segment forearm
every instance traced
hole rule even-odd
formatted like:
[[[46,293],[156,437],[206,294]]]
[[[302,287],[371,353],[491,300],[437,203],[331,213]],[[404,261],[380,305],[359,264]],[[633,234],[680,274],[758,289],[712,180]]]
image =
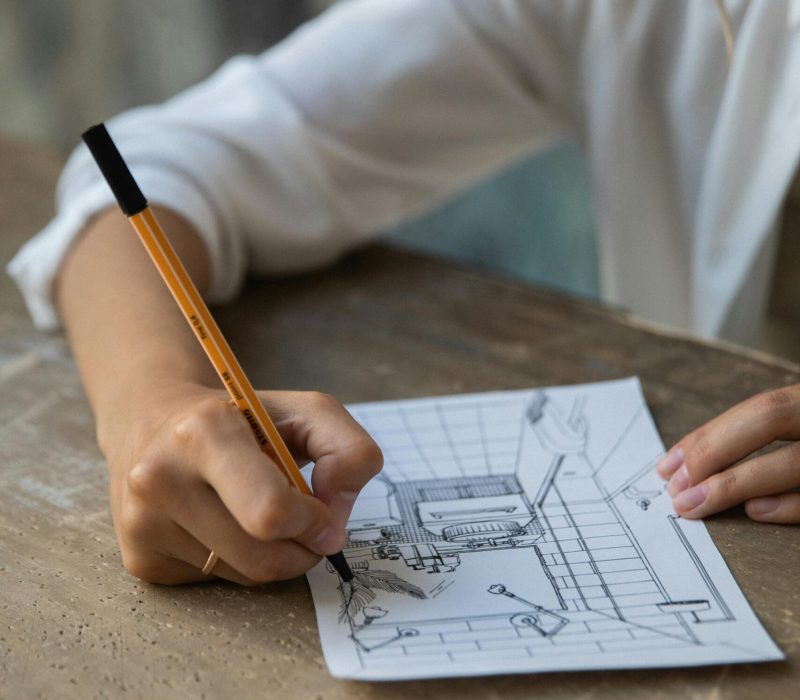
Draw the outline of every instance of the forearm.
[[[109,209],[94,220],[72,248],[57,282],[57,301],[97,424],[98,437],[102,447],[116,427],[171,387],[181,384],[217,385],[211,368],[130,224],[118,210]],[[210,273],[208,256],[198,235],[182,218],[166,210],[153,208],[200,291],[207,287]]]

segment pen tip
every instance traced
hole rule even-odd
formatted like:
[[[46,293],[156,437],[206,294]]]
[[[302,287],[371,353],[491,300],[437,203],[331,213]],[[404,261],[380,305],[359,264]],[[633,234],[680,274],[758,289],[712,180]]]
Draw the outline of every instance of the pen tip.
[[[327,558],[331,563],[341,578],[343,582],[348,583],[353,580],[354,576],[344,556],[342,551],[332,555],[328,555]]]

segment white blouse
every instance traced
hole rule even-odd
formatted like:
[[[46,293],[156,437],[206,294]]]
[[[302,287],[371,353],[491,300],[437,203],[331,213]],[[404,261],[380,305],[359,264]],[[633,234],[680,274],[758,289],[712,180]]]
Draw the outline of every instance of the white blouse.
[[[597,224],[601,288],[604,299],[650,319],[706,335],[748,339],[760,321],[770,269],[776,219],[800,155],[800,0],[727,0],[736,41],[732,64],[728,67],[720,16],[714,0],[537,0],[354,0],[339,4],[263,55],[235,57],[207,80],[160,105],[137,108],[110,120],[108,127],[149,200],[179,212],[195,226],[209,248],[213,273],[210,301],[235,297],[246,274],[286,273],[321,266],[401,220],[431,206],[508,164],[551,145],[570,132],[582,144],[588,159]],[[68,247],[90,217],[114,201],[84,146],[69,159],[58,186],[56,218],[18,252],[8,269],[21,287],[35,322],[42,328],[59,327],[52,296],[54,277]]]

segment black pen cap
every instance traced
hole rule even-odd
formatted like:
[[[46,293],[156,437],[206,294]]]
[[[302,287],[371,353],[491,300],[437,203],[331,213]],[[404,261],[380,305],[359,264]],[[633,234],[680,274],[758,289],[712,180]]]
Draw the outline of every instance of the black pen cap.
[[[82,138],[89,149],[125,215],[129,217],[139,213],[147,207],[147,202],[103,123],[90,127],[82,134]]]

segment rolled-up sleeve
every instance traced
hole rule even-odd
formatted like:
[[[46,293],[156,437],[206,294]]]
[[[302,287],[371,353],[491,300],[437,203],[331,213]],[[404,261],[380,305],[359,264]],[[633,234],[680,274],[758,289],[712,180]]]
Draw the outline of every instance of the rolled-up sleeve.
[[[432,205],[514,159],[551,144],[563,130],[563,118],[547,95],[537,95],[529,80],[513,64],[513,13],[491,3],[415,0],[360,0],[342,3],[261,56],[236,56],[207,80],[160,105],[136,108],[109,120],[108,127],[148,200],[179,213],[196,228],[209,252],[213,279],[207,296],[212,303],[235,297],[246,274],[285,274],[321,266],[389,226]],[[20,250],[7,269],[21,288],[37,326],[53,329],[60,323],[53,299],[54,280],[70,245],[92,217],[114,200],[83,145],[72,154],[58,184],[56,218]],[[509,23],[509,45],[503,45],[503,22]]]

